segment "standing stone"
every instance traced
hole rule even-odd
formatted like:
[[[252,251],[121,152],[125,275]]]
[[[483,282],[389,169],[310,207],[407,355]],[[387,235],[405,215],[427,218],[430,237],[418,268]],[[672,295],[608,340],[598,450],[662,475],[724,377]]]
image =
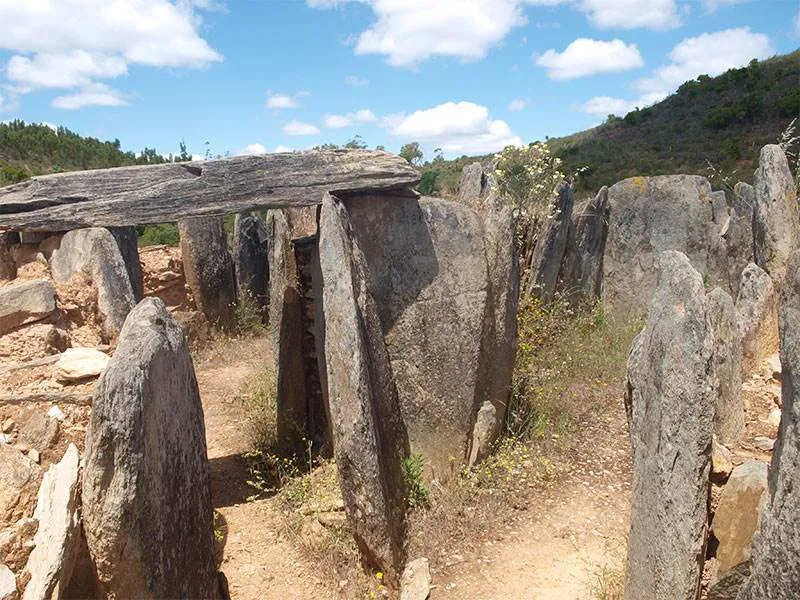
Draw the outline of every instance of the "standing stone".
[[[0,336],[22,325],[39,321],[51,315],[56,309],[56,291],[52,283],[46,280],[34,280],[21,283],[0,287]]]
[[[139,302],[144,296],[143,278],[138,249],[138,236],[134,227],[108,227],[117,244],[130,280],[134,296],[135,301]]]
[[[735,185],[732,205],[729,218],[721,234],[725,241],[728,260],[728,283],[734,296],[738,295],[742,273],[749,263],[754,262],[753,223],[753,214],[755,203],[755,189],[747,183],[740,182]]]
[[[716,288],[707,295],[707,309],[714,342],[713,378],[715,394],[714,432],[722,443],[729,446],[737,444],[744,434],[744,407],[741,395],[741,341],[736,309],[730,296],[720,288]]]
[[[60,598],[62,593],[68,586],[76,559],[77,543],[80,535],[79,530],[78,500],[79,494],[78,480],[80,461],[78,449],[74,444],[70,444],[61,461],[51,467],[44,475],[38,495],[37,505],[33,516],[38,522],[38,529],[34,537],[35,547],[29,557],[25,569],[31,578],[24,591],[23,600],[48,600],[52,598]]]
[[[491,191],[495,181],[493,161],[485,161],[472,163],[463,168],[458,193],[458,199],[459,203],[474,207],[479,206]]]
[[[762,461],[751,460],[735,468],[723,490],[711,526],[711,531],[718,543],[716,554],[716,568],[711,581],[712,586],[727,577],[734,567],[750,560],[752,538],[758,527],[761,513],[766,497],[768,465]]]
[[[543,226],[537,239],[531,261],[530,271],[531,287],[525,291],[526,298],[533,294],[545,303],[550,302],[554,296],[559,273],[565,252],[574,202],[574,190],[570,184],[562,183],[558,191],[558,197],[550,215]]]
[[[519,265],[514,238],[515,225],[511,207],[494,205],[485,216],[484,235],[487,263],[487,297],[477,378],[478,388],[477,400],[483,400],[476,415],[468,457],[468,465],[472,466],[487,456],[506,422],[517,347],[517,313],[519,297]]]
[[[116,337],[119,333],[128,314],[135,305],[134,293],[125,263],[114,238],[106,228],[87,228],[68,232],[61,238],[59,247],[53,251],[50,262],[50,267],[53,278],[57,283],[65,283],[78,272],[83,272],[89,275],[98,293],[98,307],[103,324],[104,335],[109,339]]]
[[[608,229],[610,207],[608,201],[608,188],[603,186],[594,199],[583,205],[573,212],[564,259],[562,264],[560,277],[563,290],[572,301],[593,301],[600,296],[602,286],[603,260]]]
[[[724,239],[720,237],[722,227],[727,220],[727,210],[724,192],[713,192],[708,181],[704,177],[683,175],[652,177],[634,177],[615,184],[608,191],[610,209],[609,226],[603,265],[603,295],[605,307],[610,313],[627,317],[636,317],[646,313],[658,283],[657,258],[663,251],[674,250],[684,253],[709,287],[719,286],[728,290],[728,264],[720,255],[724,250]]]
[[[736,305],[742,348],[742,375],[747,376],[757,369],[762,359],[772,355],[778,347],[777,298],[771,277],[755,264],[751,263],[743,271]]]
[[[800,480],[800,362],[800,251],[790,256],[781,292],[780,324],[783,412],[777,441],[775,445],[769,472],[769,494],[758,531],[753,541],[752,558],[752,574],[738,595],[738,600],[784,600],[795,599],[800,588]]]
[[[481,367],[486,318],[493,313],[500,322],[505,318],[501,286],[498,282],[498,311],[489,310],[490,290],[484,225],[476,212],[460,204],[439,199],[385,194],[340,197],[350,218],[354,235],[366,261],[367,287],[376,304],[412,452],[425,458],[426,473],[444,480],[457,471],[459,462],[466,459],[478,410],[485,399],[479,392],[485,384],[479,374],[491,372],[491,365]],[[501,324],[496,330],[498,343],[504,338],[506,326]],[[511,382],[498,380],[497,387],[509,386]],[[492,276],[503,279],[501,269]]]
[[[104,593],[117,598],[218,598],[217,576],[215,566],[212,509],[202,407],[192,362],[182,331],[160,300],[147,298],[132,311],[122,331],[114,357],[95,388],[90,427],[87,437],[82,499],[85,537]]]
[[[0,280],[13,280],[17,275],[17,267],[10,250],[12,245],[18,241],[18,235],[10,232],[0,232]]]
[[[367,267],[363,253],[354,236],[348,213],[343,204],[327,194],[322,205],[319,240],[325,319],[325,354],[334,450],[347,516],[364,559],[371,566],[383,570],[390,582],[397,583],[404,563],[405,487],[402,472],[402,462],[407,453],[407,444],[389,357],[383,338],[377,309],[367,286]]]
[[[797,204],[796,185],[785,154],[779,145],[768,145],[762,148],[759,158],[759,166],[754,175],[755,202],[753,226],[755,262],[770,275],[779,288],[785,272],[788,259],[800,240],[800,221]]]
[[[268,238],[266,226],[259,216],[246,213],[236,214],[234,229],[233,250],[234,268],[236,280],[237,294],[240,299],[245,296],[252,302],[254,307],[266,318],[269,298],[268,279]]]
[[[625,596],[626,600],[697,600],[705,552],[709,477],[714,409],[714,400],[710,377],[713,367],[713,337],[708,321],[703,281],[686,256],[676,252],[665,252],[659,257],[660,277],[645,327],[634,341],[629,358],[626,403],[633,456],[633,493],[626,573]]]
[[[270,298],[269,303],[269,318],[273,344],[273,353],[277,375],[277,432],[279,445],[285,450],[301,451],[303,447],[302,439],[306,434],[307,412],[307,396],[304,359],[302,350],[303,335],[302,305],[298,285],[298,272],[294,248],[291,235],[292,227],[290,217],[285,209],[276,209],[268,211],[266,228],[268,237]]]
[[[231,329],[233,322],[233,311],[236,300],[232,261],[229,253],[223,218],[214,216],[185,219],[179,222],[180,244],[185,275],[195,303],[209,322],[225,330]]]

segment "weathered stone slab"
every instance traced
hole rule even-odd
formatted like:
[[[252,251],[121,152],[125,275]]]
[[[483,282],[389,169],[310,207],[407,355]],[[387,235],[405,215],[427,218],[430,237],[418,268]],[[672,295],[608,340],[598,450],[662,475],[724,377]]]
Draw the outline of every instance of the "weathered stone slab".
[[[237,294],[240,299],[245,296],[253,303],[254,307],[266,317],[269,297],[268,233],[264,222],[259,216],[246,213],[236,214],[234,227],[233,250],[234,269],[237,289]]]
[[[337,192],[375,191],[414,186],[419,180],[419,175],[406,160],[382,151],[338,150],[271,154],[238,157],[216,160],[71,172],[37,177],[0,189],[0,229],[19,229],[63,231],[90,226],[125,226],[178,221],[189,217],[218,216],[263,208],[318,205],[326,191]]]
[[[629,358],[626,402],[633,455],[633,494],[626,574],[625,595],[626,600],[697,600],[706,542],[708,490],[714,409],[714,398],[710,378],[713,368],[713,335],[709,328],[702,276],[694,269],[686,256],[676,252],[665,252],[658,258],[660,277],[645,327],[634,341]]]
[[[778,347],[777,298],[771,277],[757,265],[750,263],[742,273],[736,304],[742,349],[742,373],[744,377],[757,369],[762,359],[772,355]]]
[[[196,305],[210,323],[226,330],[233,326],[233,312],[236,302],[233,268],[222,217],[202,217],[179,221],[180,244],[185,277]]]
[[[33,498],[36,490],[32,485],[38,477],[40,470],[39,466],[16,449],[5,444],[0,444],[0,522],[13,523],[23,516],[26,508]]]
[[[70,231],[62,237],[58,248],[53,251],[50,261],[51,274],[56,282],[63,283],[79,272],[88,273],[98,293],[98,307],[103,323],[104,335],[110,339],[119,334],[126,317],[135,304],[134,293],[125,263],[114,238],[108,230],[103,228],[89,228]]]
[[[14,242],[18,240],[18,235],[11,233],[0,233],[0,280],[11,280],[15,278],[17,274],[17,266],[11,253],[10,249]]]
[[[399,396],[401,409],[412,452],[425,458],[428,473],[445,479],[451,476],[455,461],[466,459],[477,411],[484,399],[478,396],[481,349],[489,292],[484,229],[477,214],[465,206],[435,198],[371,196],[356,195],[342,199],[350,218],[354,236],[365,257],[368,289],[375,301]]]
[[[117,598],[215,598],[219,596],[214,554],[213,522],[203,413],[191,358],[180,326],[170,315],[160,300],[147,298],[131,312],[122,331],[114,358],[96,386],[86,447],[82,500],[85,537],[104,593]]]
[[[758,532],[754,538],[752,549],[752,574],[738,595],[738,600],[787,600],[795,598],[800,587],[800,470],[800,384],[800,374],[800,252],[795,252],[789,259],[781,293],[780,324],[783,413],[770,467],[768,496]]]
[[[603,266],[603,294],[605,307],[614,314],[634,317],[642,315],[647,311],[659,280],[655,261],[662,251],[673,250],[684,253],[709,286],[719,286],[727,290],[728,270],[727,262],[720,255],[724,250],[724,241],[720,236],[722,227],[727,220],[727,210],[724,192],[712,192],[710,183],[704,177],[683,175],[653,177],[636,177],[624,180],[609,188],[608,195],[610,206],[609,227]]]
[[[530,267],[533,287],[524,291],[529,298],[532,293],[545,303],[549,302],[553,299],[563,258],[565,253],[574,203],[574,190],[570,184],[562,183],[558,191],[558,197],[551,213],[537,238]]]
[[[463,168],[458,191],[458,199],[459,203],[474,207],[480,205],[487,197],[490,193],[494,184],[495,178],[493,161],[489,160],[487,161],[471,163]]]
[[[564,258],[561,267],[560,277],[562,289],[572,302],[593,301],[599,297],[601,292],[603,269],[603,259],[608,229],[610,206],[608,200],[608,189],[604,186],[592,200],[573,211]]]
[[[270,298],[269,318],[273,343],[273,354],[278,375],[277,388],[277,429],[279,444],[286,449],[297,449],[302,446],[301,440],[307,434],[307,395],[302,344],[303,332],[302,307],[298,282],[297,264],[291,234],[292,226],[288,210],[278,209],[268,212],[266,225],[268,237]]]
[[[727,577],[729,572],[736,566],[749,560],[751,555],[751,542],[759,524],[761,511],[766,497],[768,465],[764,462],[752,460],[735,468],[723,490],[711,526],[711,531],[718,542],[716,554],[716,569],[711,581],[712,586]]]
[[[143,278],[139,256],[138,247],[138,237],[134,227],[108,227],[117,244],[121,255],[131,284],[135,302],[139,302],[144,296],[144,291]]]
[[[725,241],[728,261],[728,281],[731,291],[734,296],[738,294],[742,273],[749,263],[754,262],[753,219],[753,214],[755,203],[755,189],[747,183],[740,182],[735,185],[732,205],[728,221],[721,234]]]
[[[56,309],[56,290],[50,282],[45,280],[35,280],[26,282],[0,287],[0,336],[22,325],[44,319],[51,315]]]
[[[368,564],[384,571],[389,580],[397,584],[404,562],[405,485],[402,473],[402,461],[407,453],[404,427],[400,415],[397,392],[376,306],[367,286],[367,266],[363,250],[359,245],[344,205],[333,197],[325,197],[321,213],[319,241],[325,318],[325,349],[330,410],[334,449],[347,516],[362,554]]]
[[[80,463],[80,457],[77,447],[71,443],[60,462],[51,466],[44,476],[38,495],[36,508],[33,515],[39,525],[33,541],[35,546],[29,557],[25,570],[32,576],[24,591],[23,600],[47,600],[61,597],[61,592],[67,588],[75,562],[79,529],[78,501],[79,493],[78,479]]]
[[[707,295],[707,311],[714,341],[713,381],[715,396],[714,433],[724,445],[734,445],[740,441],[744,433],[744,407],[741,395],[741,359],[742,349],[739,325],[735,306],[730,296],[720,288],[716,288]]]
[[[790,254],[795,250],[800,239],[800,218],[797,205],[796,185],[785,154],[779,145],[768,145],[762,148],[759,158],[759,166],[754,175],[755,202],[753,226],[755,262],[771,276],[779,288],[784,275]]]

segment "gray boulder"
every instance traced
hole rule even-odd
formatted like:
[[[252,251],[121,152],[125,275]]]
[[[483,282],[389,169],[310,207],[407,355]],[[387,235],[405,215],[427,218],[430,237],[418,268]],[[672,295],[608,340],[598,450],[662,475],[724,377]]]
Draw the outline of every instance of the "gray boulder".
[[[697,600],[706,542],[708,492],[714,409],[714,397],[709,375],[713,369],[713,335],[709,327],[703,281],[686,256],[676,252],[665,252],[658,258],[660,276],[645,327],[635,340],[629,356],[627,386],[625,399],[633,454],[633,492],[626,572],[625,596],[626,600]]]
[[[768,145],[762,148],[759,158],[759,166],[754,175],[755,202],[753,226],[755,262],[770,275],[779,288],[786,269],[786,264],[790,255],[795,249],[800,238],[800,218],[797,205],[796,185],[785,154],[779,145]]]
[[[131,284],[135,301],[139,302],[144,296],[143,278],[139,256],[138,247],[138,236],[134,227],[108,227],[116,242],[125,265]]]
[[[800,587],[800,480],[800,384],[800,374],[800,252],[795,252],[789,259],[781,293],[780,326],[783,410],[778,439],[774,447],[769,473],[768,498],[752,548],[752,574],[738,595],[738,600],[787,600],[795,598]]]
[[[44,476],[38,493],[37,504],[33,517],[38,521],[38,528],[33,540],[35,546],[28,559],[25,570],[31,577],[24,591],[23,600],[48,600],[52,598],[60,598],[62,593],[68,586],[76,559],[80,526],[78,510],[79,487],[78,482],[80,459],[78,448],[71,443],[60,462],[51,466]]]
[[[402,462],[407,453],[407,444],[388,352],[384,343],[377,307],[367,287],[367,267],[363,252],[354,236],[348,213],[341,202],[326,194],[321,212],[319,241],[325,316],[325,348],[328,389],[334,448],[346,513],[362,555],[368,564],[385,572],[389,581],[397,583],[404,563],[405,487],[402,471]]]
[[[11,247],[14,243],[18,243],[18,235],[10,232],[0,232],[0,280],[13,280],[17,275],[17,266],[11,252]]]
[[[772,355],[778,346],[777,298],[771,277],[757,265],[750,263],[742,273],[736,305],[738,323],[742,347],[742,373],[744,377],[757,369],[762,360]]]
[[[189,351],[180,326],[158,299],[145,299],[132,311],[123,328],[113,360],[96,385],[87,440],[82,494],[84,527],[87,542],[104,594],[118,598],[218,598],[218,587],[214,553],[213,519],[202,407]]]
[[[458,193],[458,202],[473,207],[480,205],[487,197],[490,193],[494,184],[494,165],[492,161],[485,161],[472,163],[463,168]]]
[[[286,450],[302,450],[302,438],[307,434],[308,398],[306,386],[305,363],[302,349],[303,333],[302,303],[298,286],[298,269],[291,235],[292,227],[290,216],[285,209],[275,209],[268,212],[266,225],[269,251],[269,283],[270,287],[269,318],[273,344],[273,353],[277,375],[277,432],[279,444]]]
[[[247,296],[266,319],[269,298],[268,238],[266,226],[259,216],[246,213],[236,214],[234,227],[233,250],[234,269],[236,280],[237,293],[238,297]]]
[[[553,299],[563,258],[565,253],[572,216],[574,201],[574,191],[571,185],[562,183],[558,191],[558,197],[549,216],[543,226],[538,236],[532,256],[530,268],[530,277],[531,285],[525,292],[527,299],[533,294],[543,302],[548,303]]]
[[[90,276],[98,294],[98,308],[103,324],[104,334],[109,339],[117,337],[128,314],[135,304],[134,293],[125,263],[114,238],[106,228],[88,228],[68,232],[62,237],[58,248],[53,251],[50,261],[50,267],[53,278],[57,283],[65,283],[78,272],[84,272]]]
[[[236,299],[232,260],[229,253],[223,218],[214,216],[185,219],[179,222],[180,244],[185,277],[196,305],[210,323],[225,330],[231,329],[233,322],[233,311]]]
[[[613,314],[629,317],[641,316],[647,311],[658,283],[656,259],[663,251],[674,250],[684,253],[709,287],[719,286],[728,291],[728,266],[724,256],[725,241],[721,236],[722,228],[728,217],[724,191],[713,192],[708,181],[704,177],[683,175],[653,177],[634,177],[615,184],[608,191],[610,208],[609,227],[603,266],[603,294],[605,307]]]
[[[730,296],[720,288],[715,288],[707,297],[707,310],[714,341],[713,382],[715,394],[714,432],[722,443],[729,446],[739,443],[744,433],[744,407],[741,395],[741,356],[742,350],[736,309]]]
[[[711,526],[711,531],[718,543],[716,554],[716,567],[711,580],[712,586],[727,577],[731,569],[750,560],[752,538],[758,527],[761,513],[766,497],[768,466],[766,462],[751,460],[737,467],[733,470],[721,494]]]
[[[600,297],[602,287],[603,259],[608,230],[609,216],[608,188],[604,185],[593,200],[579,206],[573,213],[560,277],[562,289],[572,302],[593,301]]]
[[[44,280],[35,280],[21,283],[0,287],[0,336],[22,325],[38,321],[48,317],[56,310],[56,291],[51,282]]]
[[[754,262],[753,223],[753,214],[755,203],[755,189],[747,183],[740,182],[735,185],[732,204],[728,221],[724,227],[721,234],[725,241],[728,261],[728,282],[731,291],[734,296],[738,294],[742,273],[749,263]]]

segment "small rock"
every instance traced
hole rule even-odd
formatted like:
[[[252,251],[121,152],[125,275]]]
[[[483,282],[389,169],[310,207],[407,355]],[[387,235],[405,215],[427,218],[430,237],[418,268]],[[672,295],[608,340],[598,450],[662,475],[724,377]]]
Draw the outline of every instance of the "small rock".
[[[733,469],[732,458],[731,452],[714,437],[712,440],[712,447],[711,460],[712,464],[711,481],[720,485],[727,481]]]
[[[51,448],[57,439],[59,434],[59,422],[54,418],[35,411],[30,416],[25,424],[20,427],[20,437],[33,448],[43,451]]]
[[[51,355],[61,353],[67,350],[71,345],[70,339],[66,331],[53,325],[48,331],[45,338],[45,353]]]
[[[766,420],[768,424],[776,428],[780,426],[781,416],[782,416],[782,412],[780,408],[773,408],[770,412]]]
[[[0,600],[14,600],[18,597],[16,585],[16,579],[14,573],[4,564],[0,563]]]
[[[754,443],[755,447],[763,451],[772,451],[775,443],[774,439],[763,436],[756,436]]]
[[[106,354],[97,350],[89,348],[69,348],[62,355],[56,365],[56,380],[65,382],[78,381],[99,376],[106,368],[111,358]]]
[[[2,433],[10,433],[13,429],[15,424],[13,420],[13,419],[10,418],[3,421],[2,428]]]
[[[400,600],[426,600],[430,594],[431,574],[430,576],[429,562],[427,558],[418,558],[408,563],[405,568],[402,575],[401,582]]]
[[[33,280],[0,288],[0,336],[22,325],[41,320],[52,314],[56,308],[56,290],[51,282],[44,280]]]
[[[58,406],[54,405],[48,411],[47,416],[54,418],[59,421],[64,421],[65,417],[64,413],[60,410]]]

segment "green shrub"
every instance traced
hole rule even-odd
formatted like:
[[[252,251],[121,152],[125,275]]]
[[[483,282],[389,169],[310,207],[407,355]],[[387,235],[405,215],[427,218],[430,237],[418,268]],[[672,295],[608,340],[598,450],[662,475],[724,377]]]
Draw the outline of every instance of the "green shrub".
[[[404,479],[406,487],[406,499],[407,505],[411,508],[421,508],[428,505],[429,497],[429,490],[423,478],[423,472],[424,460],[422,456],[418,454],[412,454],[404,459],[402,466]]]
[[[139,238],[139,247],[144,247],[156,245],[162,245],[174,247],[178,246],[180,242],[180,237],[177,225],[173,223],[165,223],[161,224],[149,225],[137,227],[137,231]]]

